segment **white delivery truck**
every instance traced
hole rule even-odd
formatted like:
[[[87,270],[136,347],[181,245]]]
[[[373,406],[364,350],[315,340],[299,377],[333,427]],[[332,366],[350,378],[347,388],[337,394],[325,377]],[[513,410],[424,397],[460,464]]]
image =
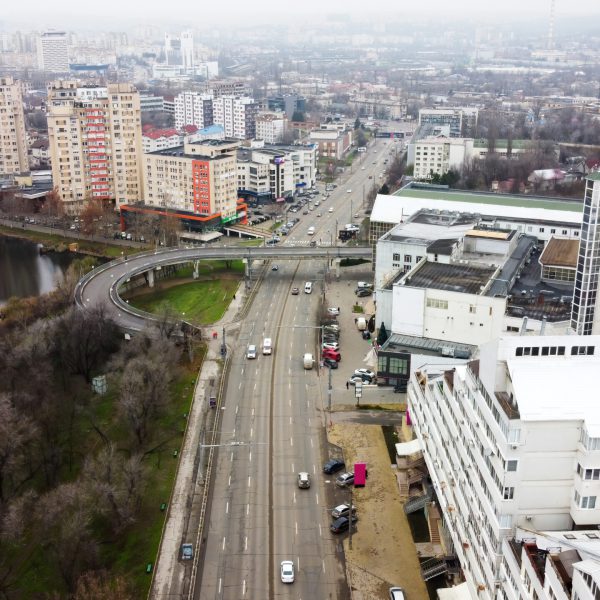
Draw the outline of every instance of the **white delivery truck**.
[[[308,370],[313,368],[314,364],[314,359],[312,354],[310,353],[305,353],[303,359],[303,363],[304,369]]]
[[[272,353],[272,342],[271,338],[264,338],[262,351],[263,355],[271,355]]]

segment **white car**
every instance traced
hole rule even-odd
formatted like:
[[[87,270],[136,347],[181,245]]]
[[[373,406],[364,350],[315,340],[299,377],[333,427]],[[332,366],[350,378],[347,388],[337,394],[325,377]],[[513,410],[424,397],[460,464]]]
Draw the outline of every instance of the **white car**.
[[[247,349],[246,358],[249,359],[256,359],[257,351],[256,346],[254,345],[249,345]]]
[[[294,583],[294,562],[287,560],[281,561],[281,581],[284,583]]]
[[[329,213],[333,213],[334,210],[333,207],[330,207],[328,210]]]
[[[347,193],[352,193],[352,190],[351,189],[347,189]]]
[[[340,348],[339,343],[335,342],[324,342],[322,345],[323,350],[328,349],[333,350],[337,352]]]
[[[338,307],[328,307],[327,310],[328,314],[334,316],[338,316],[340,313],[340,308]]]
[[[377,374],[372,371],[364,368],[360,368],[355,370],[353,376],[358,376],[360,377],[364,375],[372,379],[374,379],[376,375]]]
[[[393,587],[389,588],[389,596],[390,600],[405,600],[404,590],[400,587],[394,586],[396,587]]]

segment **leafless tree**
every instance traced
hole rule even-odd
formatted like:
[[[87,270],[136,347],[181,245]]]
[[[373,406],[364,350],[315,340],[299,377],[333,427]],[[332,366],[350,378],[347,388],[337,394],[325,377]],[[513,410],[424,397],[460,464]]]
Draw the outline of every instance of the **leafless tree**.
[[[73,600],[134,600],[134,596],[131,592],[125,579],[119,576],[114,576],[106,571],[89,571],[80,576],[77,582],[77,586]]]

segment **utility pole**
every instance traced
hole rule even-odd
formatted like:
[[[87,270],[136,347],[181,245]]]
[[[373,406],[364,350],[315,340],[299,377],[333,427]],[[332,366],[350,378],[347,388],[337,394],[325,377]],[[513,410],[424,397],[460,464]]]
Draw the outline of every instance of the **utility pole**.
[[[352,543],[353,519],[353,512],[352,507],[353,509],[352,498],[353,493],[352,490],[353,484],[350,484],[349,488],[350,494],[350,498],[349,521],[349,549],[352,549]]]
[[[328,391],[327,389],[328,397],[328,411],[329,415],[330,427],[332,424],[331,418],[332,396],[332,370],[333,369],[329,368],[328,379]]]
[[[204,484],[204,479],[203,468],[204,458],[205,440],[206,432],[203,427],[200,433],[200,449],[198,471],[198,475],[197,479],[198,481],[198,485]]]
[[[223,327],[222,335],[221,354],[224,358],[225,356],[227,351],[226,344],[225,327]]]

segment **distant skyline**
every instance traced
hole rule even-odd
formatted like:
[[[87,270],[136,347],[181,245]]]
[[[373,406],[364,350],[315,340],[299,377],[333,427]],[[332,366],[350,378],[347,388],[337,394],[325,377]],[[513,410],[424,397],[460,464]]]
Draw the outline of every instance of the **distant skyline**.
[[[78,28],[87,23],[93,29],[100,27],[114,30],[135,25],[156,25],[188,22],[191,28],[204,22],[219,23],[225,28],[228,24],[237,25],[243,20],[247,22],[249,16],[253,22],[264,24],[285,22],[289,18],[301,16],[318,19],[335,14],[344,14],[353,19],[362,17],[366,21],[372,21],[385,14],[390,15],[430,18],[452,16],[454,20],[480,18],[485,21],[496,18],[498,23],[535,17],[537,23],[549,19],[551,0],[504,0],[500,3],[484,2],[477,0],[424,0],[418,2],[400,2],[392,3],[388,0],[372,0],[366,4],[363,0],[305,0],[300,3],[290,3],[279,0],[255,0],[251,2],[236,0],[227,3],[211,2],[192,3],[187,0],[172,0],[166,4],[163,0],[147,0],[142,4],[117,0],[104,0],[101,5],[90,5],[79,0],[54,0],[32,7],[26,3],[13,4],[9,14],[0,19],[0,28],[5,30],[17,26],[21,28],[40,28],[51,27]],[[578,0],[576,14],[573,13],[573,4],[562,0],[556,0],[556,17],[578,17],[583,20],[592,15],[600,15],[600,2],[596,0]]]

